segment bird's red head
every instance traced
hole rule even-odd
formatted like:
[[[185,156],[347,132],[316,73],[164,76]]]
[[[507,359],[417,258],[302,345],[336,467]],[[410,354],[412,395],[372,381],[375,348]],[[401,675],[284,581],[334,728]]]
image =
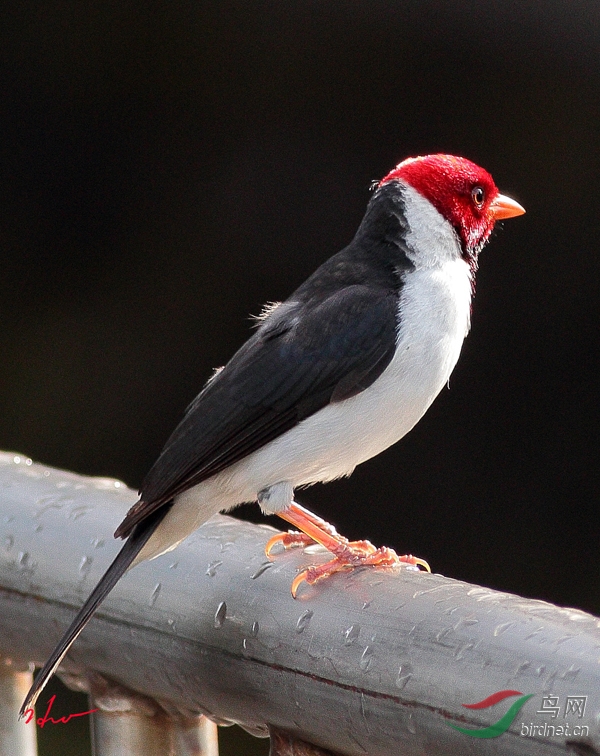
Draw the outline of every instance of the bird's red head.
[[[522,214],[526,211],[515,201],[500,194],[490,174],[482,168],[465,158],[442,154],[421,157],[409,158],[401,163],[380,181],[380,186],[392,180],[400,180],[411,186],[433,204],[436,209],[451,223],[461,238],[465,252],[473,259],[487,240],[497,220]]]

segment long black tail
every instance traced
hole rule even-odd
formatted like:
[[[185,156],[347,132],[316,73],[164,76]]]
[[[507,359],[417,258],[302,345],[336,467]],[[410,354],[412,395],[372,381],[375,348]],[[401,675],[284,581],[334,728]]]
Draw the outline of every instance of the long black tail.
[[[60,664],[70,648],[100,605],[122,576],[154,532],[171,507],[167,505],[151,514],[147,519],[137,525],[118,554],[92,592],[65,633],[36,678],[25,699],[20,711],[20,717],[24,716],[26,710],[33,707],[39,695]]]

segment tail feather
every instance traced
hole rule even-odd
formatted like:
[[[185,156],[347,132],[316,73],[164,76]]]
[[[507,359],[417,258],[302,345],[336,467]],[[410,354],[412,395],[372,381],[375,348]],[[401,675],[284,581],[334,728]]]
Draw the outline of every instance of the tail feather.
[[[25,712],[34,706],[38,697],[49,680],[57,669],[72,645],[92,617],[96,610],[126,571],[154,532],[169,510],[171,506],[164,506],[137,525],[114,560],[109,567],[86,601],[37,676],[25,699],[20,711],[20,717],[24,716]]]

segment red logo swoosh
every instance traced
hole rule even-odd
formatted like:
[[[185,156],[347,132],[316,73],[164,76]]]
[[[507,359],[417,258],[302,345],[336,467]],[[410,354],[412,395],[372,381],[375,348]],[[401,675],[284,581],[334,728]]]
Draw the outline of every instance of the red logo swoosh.
[[[524,695],[520,692],[515,690],[502,690],[491,695],[477,703],[471,704],[462,704],[463,707],[471,709],[482,709],[490,707],[503,700],[508,697],[519,695],[519,696]]]

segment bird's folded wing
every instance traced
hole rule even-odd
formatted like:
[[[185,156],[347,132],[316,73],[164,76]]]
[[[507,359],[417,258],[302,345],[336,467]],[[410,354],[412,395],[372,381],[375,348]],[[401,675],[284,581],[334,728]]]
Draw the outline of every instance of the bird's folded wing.
[[[135,525],[175,496],[240,460],[282,434],[329,403],[344,400],[363,391],[378,378],[392,359],[396,343],[398,298],[396,292],[366,285],[350,285],[315,303],[286,303],[273,311],[256,332],[194,400],[144,481],[140,491],[140,500],[130,511],[114,535],[126,538]]]

